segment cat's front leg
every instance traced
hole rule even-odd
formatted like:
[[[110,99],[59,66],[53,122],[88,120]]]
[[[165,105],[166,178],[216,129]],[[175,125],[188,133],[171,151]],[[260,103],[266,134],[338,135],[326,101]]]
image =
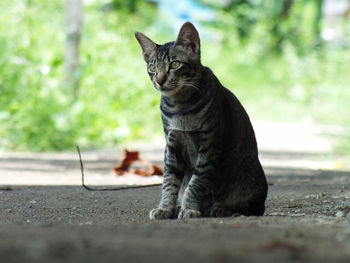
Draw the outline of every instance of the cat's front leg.
[[[200,211],[203,198],[208,192],[209,186],[210,184],[207,178],[202,178],[206,175],[199,175],[195,173],[192,176],[190,181],[186,189],[184,194],[183,199],[180,210],[178,216],[179,219],[188,218],[194,218],[201,217],[201,213]]]
[[[165,173],[164,176],[164,180],[162,186],[162,196],[158,208],[152,209],[150,212],[150,219],[167,219],[176,218],[179,210],[176,205],[179,189],[181,182],[178,177],[174,174]]]
[[[208,157],[208,153],[199,153],[198,160],[192,176],[190,181],[184,193],[183,197],[180,211],[178,215],[178,219],[187,218],[192,218],[201,217],[201,206],[203,199],[210,191],[211,187],[211,183],[210,179],[212,175],[213,171],[213,163]]]
[[[158,208],[154,209],[150,211],[150,219],[167,219],[176,218],[180,209],[177,206],[177,200],[180,187],[183,176],[183,171],[182,167],[179,163],[174,149],[171,145],[167,145],[165,153],[165,157],[164,174],[162,188],[162,196]]]

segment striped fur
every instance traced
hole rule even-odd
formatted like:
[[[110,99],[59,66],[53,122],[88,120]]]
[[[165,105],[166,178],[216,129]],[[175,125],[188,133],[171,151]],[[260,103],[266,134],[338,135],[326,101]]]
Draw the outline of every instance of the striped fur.
[[[189,218],[205,216],[217,217],[230,216],[237,214],[248,215],[263,215],[265,208],[265,201],[267,194],[267,185],[264,172],[258,158],[257,145],[253,128],[246,112],[236,97],[222,85],[209,68],[202,66],[200,59],[200,41],[197,30],[189,21],[183,25],[175,42],[158,45],[141,33],[134,33],[142,48],[144,57],[148,67],[148,72],[155,88],[161,92],[161,100],[160,109],[166,140],[164,175],[164,181],[162,187],[162,195],[159,207],[150,211],[150,219]]]

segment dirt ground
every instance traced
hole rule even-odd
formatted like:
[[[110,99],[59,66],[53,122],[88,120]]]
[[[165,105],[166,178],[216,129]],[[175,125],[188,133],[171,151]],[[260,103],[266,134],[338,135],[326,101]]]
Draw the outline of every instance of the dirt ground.
[[[83,189],[80,185],[80,168],[76,152],[39,154],[31,153],[0,153],[0,262],[185,262],[350,262],[350,173],[338,168],[343,160],[328,154],[327,143],[320,147],[324,141],[318,141],[314,147],[306,142],[297,147],[286,146],[281,143],[274,147],[265,141],[261,145],[261,158],[269,184],[266,214],[262,217],[210,218],[154,221],[148,219],[148,211],[157,205],[160,197],[160,186],[155,187],[106,192],[93,192]],[[133,175],[115,177],[111,170],[120,155],[120,151],[82,151],[86,172],[86,183],[106,187],[111,185],[148,184],[162,182],[160,177],[141,178]],[[139,146],[143,158],[151,162],[162,163],[162,145],[150,147]],[[258,141],[264,134],[258,130]]]

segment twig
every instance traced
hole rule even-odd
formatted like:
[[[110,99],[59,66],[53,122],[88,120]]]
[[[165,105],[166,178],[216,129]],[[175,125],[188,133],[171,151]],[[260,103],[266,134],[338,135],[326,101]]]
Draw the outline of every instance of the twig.
[[[6,187],[0,187],[0,191],[13,191],[14,189],[13,188],[9,186],[4,186]]]
[[[81,171],[81,175],[82,187],[90,191],[115,191],[128,189],[145,188],[157,186],[163,185],[160,183],[156,184],[144,185],[128,186],[125,186],[117,188],[92,188],[86,185],[85,186],[84,177],[84,169],[83,162],[82,160],[80,151],[79,146],[76,146],[79,157]]]

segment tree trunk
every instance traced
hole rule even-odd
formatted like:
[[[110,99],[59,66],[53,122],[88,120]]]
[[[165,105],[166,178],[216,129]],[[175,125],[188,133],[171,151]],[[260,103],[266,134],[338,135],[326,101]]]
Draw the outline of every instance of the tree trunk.
[[[65,31],[66,36],[65,53],[65,86],[67,90],[73,95],[73,98],[77,98],[78,94],[80,76],[79,63],[79,49],[82,21],[83,12],[82,7],[82,0],[66,0],[66,4]]]
[[[285,40],[288,32],[283,32],[281,28],[283,24],[287,21],[290,15],[291,10],[294,3],[294,0],[276,0],[272,3],[274,3],[276,10],[273,14],[273,16],[269,18],[272,22],[271,31],[271,42],[270,47],[272,51],[278,54],[282,52],[282,47],[283,43]]]
[[[322,43],[321,33],[322,21],[322,14],[323,0],[315,0],[315,6],[316,12],[313,25],[314,44],[319,47]]]

